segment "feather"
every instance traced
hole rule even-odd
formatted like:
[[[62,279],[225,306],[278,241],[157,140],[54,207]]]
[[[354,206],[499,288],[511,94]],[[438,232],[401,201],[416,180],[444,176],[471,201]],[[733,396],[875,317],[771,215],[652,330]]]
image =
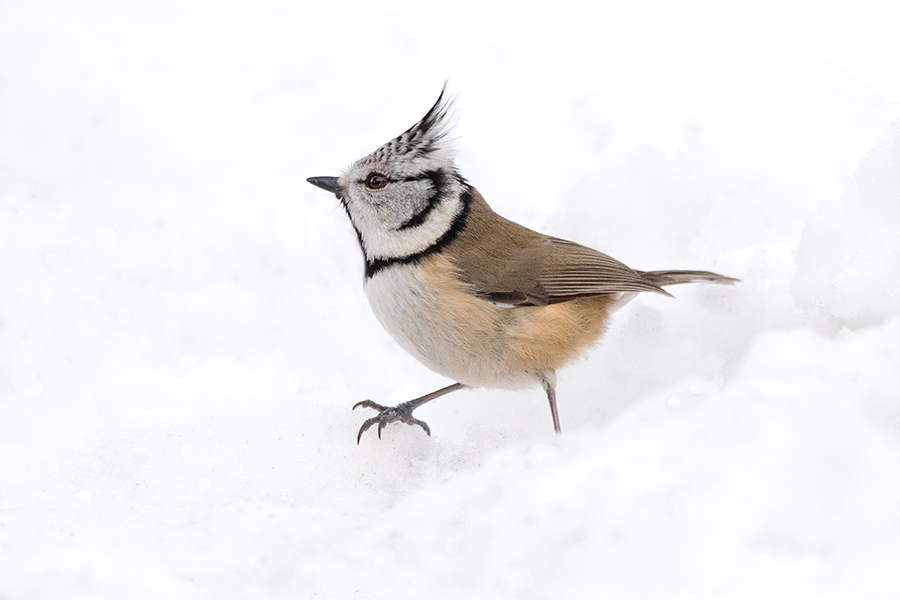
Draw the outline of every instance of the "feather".
[[[662,286],[699,281],[729,284],[738,280],[705,271],[640,271],[632,269],[608,255],[576,243],[544,235],[507,220],[493,212],[478,192],[472,188],[472,202],[465,228],[446,250],[461,279],[469,284],[474,294],[498,304],[518,306],[537,306],[569,301],[580,297],[645,292],[653,292],[671,296]]]

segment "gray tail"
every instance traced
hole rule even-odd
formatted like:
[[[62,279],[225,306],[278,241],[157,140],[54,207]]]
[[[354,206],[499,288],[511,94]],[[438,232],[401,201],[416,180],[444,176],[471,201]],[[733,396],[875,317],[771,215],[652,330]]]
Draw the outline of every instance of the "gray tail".
[[[658,287],[677,284],[697,282],[704,282],[720,284],[733,284],[739,282],[739,279],[729,277],[706,271],[678,270],[667,270],[663,271],[638,272],[643,280]]]

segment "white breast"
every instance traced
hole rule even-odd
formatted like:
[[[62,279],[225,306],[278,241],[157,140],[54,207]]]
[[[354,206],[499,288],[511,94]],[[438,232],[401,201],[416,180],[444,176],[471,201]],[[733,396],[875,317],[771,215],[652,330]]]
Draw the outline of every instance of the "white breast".
[[[498,307],[466,293],[463,284],[455,279],[448,260],[432,255],[412,265],[394,265],[379,272],[366,281],[365,290],[374,314],[381,324],[404,349],[430,369],[453,380],[475,387],[519,388],[535,383],[534,374],[518,372],[512,367],[505,338],[509,309]]]

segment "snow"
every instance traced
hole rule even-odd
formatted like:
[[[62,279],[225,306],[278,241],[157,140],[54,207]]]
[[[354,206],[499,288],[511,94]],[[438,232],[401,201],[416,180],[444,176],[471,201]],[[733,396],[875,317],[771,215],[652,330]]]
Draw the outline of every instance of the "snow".
[[[802,236],[797,251],[798,273],[792,290],[800,303],[817,317],[839,326],[869,326],[880,323],[900,312],[900,254],[896,251],[900,218],[900,126],[895,125],[882,142],[866,155],[844,194],[835,202],[825,203],[811,216]]]
[[[430,11],[409,2],[311,5],[285,2],[37,2],[0,4],[0,598],[894,598],[900,586],[900,100],[895,25],[878,3],[705,5],[640,2],[590,8],[565,1],[538,10],[464,1]],[[414,123],[434,101],[445,78],[457,94],[459,167],[498,212],[534,228],[596,247],[638,269],[705,268],[742,278],[740,285],[675,287],[676,300],[644,294],[619,312],[607,336],[587,358],[558,374],[562,437],[554,437],[543,392],[461,391],[418,410],[434,435],[396,424],[355,444],[356,430],[370,412],[349,409],[358,399],[397,403],[450,383],[415,363],[379,328],[362,295],[360,254],[346,217],[333,198],[304,182],[309,175],[332,175]]]

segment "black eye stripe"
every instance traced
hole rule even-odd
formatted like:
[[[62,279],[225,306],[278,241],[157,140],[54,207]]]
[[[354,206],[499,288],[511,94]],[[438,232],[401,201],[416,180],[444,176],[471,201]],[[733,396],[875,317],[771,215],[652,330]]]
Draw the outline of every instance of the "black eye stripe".
[[[407,182],[412,182],[433,179],[433,172],[428,172],[428,173],[416,176],[408,176],[401,179],[395,179],[387,176],[383,176],[388,183]],[[366,184],[366,178],[357,180],[358,184]]]
[[[385,176],[384,175],[384,179],[388,182],[386,183],[396,183],[402,180],[393,179],[389,177]],[[366,178],[355,181],[359,184],[365,185],[368,178],[368,175]]]

